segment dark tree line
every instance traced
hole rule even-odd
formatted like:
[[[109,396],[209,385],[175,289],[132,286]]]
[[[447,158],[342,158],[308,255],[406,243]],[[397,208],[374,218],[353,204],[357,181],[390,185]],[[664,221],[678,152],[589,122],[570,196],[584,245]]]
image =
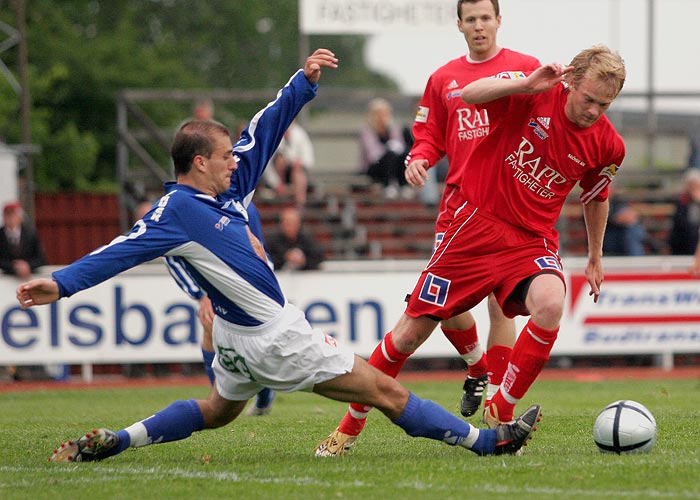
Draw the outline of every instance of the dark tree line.
[[[38,191],[116,189],[115,159],[116,137],[116,94],[124,88],[174,88],[197,89],[220,88],[275,88],[284,83],[300,63],[298,51],[298,8],[296,0],[265,2],[254,0],[211,0],[204,2],[192,0],[25,0],[32,142],[41,146],[42,151],[33,159],[35,184]],[[324,76],[324,85],[346,87],[393,87],[389,80],[366,69],[363,60],[364,38],[348,36],[325,37],[313,36],[309,47],[325,46],[332,49],[342,60],[342,68]],[[21,142],[19,98],[7,81],[0,77],[0,140],[12,145]],[[16,0],[0,0],[0,23],[16,26]],[[11,48],[0,54],[3,63],[14,73],[17,67],[17,49]],[[179,118],[182,110],[160,108],[157,112]]]

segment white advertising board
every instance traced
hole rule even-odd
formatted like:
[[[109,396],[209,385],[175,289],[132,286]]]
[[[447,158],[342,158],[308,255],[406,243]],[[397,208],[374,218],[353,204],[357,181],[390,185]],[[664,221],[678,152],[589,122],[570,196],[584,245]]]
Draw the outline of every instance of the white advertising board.
[[[197,317],[197,304],[180,291],[162,265],[147,265],[51,305],[20,310],[15,298],[17,279],[0,277],[0,364],[34,364],[50,362],[92,364],[134,362],[195,362],[201,359],[199,344],[201,332]],[[629,259],[624,269],[608,265],[600,300],[595,304],[589,296],[582,266],[566,264],[568,294],[567,305],[552,355],[621,354],[658,354],[678,352],[700,352],[700,280],[691,278],[684,270],[669,270],[667,266],[649,265],[649,258]],[[313,325],[330,333],[367,358],[378,342],[394,324],[404,310],[404,297],[413,287],[421,269],[393,269],[386,264],[383,271],[365,268],[357,262],[357,270],[296,273],[280,273],[279,280],[289,300],[303,309]],[[420,357],[454,357],[454,350],[438,330],[414,355]],[[488,332],[487,306],[483,303],[473,309],[481,336]],[[515,321],[520,329],[527,318],[520,317]]]

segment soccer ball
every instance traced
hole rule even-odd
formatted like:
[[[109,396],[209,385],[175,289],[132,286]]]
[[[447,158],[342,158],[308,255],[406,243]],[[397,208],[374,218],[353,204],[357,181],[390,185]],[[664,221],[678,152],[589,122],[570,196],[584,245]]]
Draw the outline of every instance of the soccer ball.
[[[637,402],[628,400],[621,400],[612,403],[607,406],[599,413],[594,424],[593,432],[595,442],[601,452],[608,453],[648,453],[653,447],[656,441],[657,433],[656,420],[646,407]]]

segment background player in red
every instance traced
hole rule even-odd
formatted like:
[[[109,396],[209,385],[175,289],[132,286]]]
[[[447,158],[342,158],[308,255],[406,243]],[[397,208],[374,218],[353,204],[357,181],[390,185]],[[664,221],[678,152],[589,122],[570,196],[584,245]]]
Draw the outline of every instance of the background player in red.
[[[490,132],[489,115],[462,101],[459,96],[461,89],[467,84],[479,78],[493,75],[502,71],[522,70],[529,71],[541,66],[539,61],[533,57],[497,46],[497,33],[501,20],[498,0],[457,0],[457,26],[467,42],[468,54],[455,59],[436,70],[428,80],[412,129],[415,141],[407,158],[406,180],[413,186],[423,186],[428,170],[446,155],[450,163],[436,224],[436,248],[442,239],[457,206],[454,201],[469,154],[478,140]],[[474,318],[468,311],[442,322],[442,331],[468,365],[469,371],[464,387],[460,411],[465,416],[471,416],[479,407],[487,380],[487,356],[490,384],[494,393],[497,389],[505,371],[515,337],[514,320],[505,317],[495,299],[489,301],[489,314],[491,322],[488,357],[479,343]],[[390,332],[383,341],[384,349],[394,353],[388,360],[380,345],[370,359],[370,364],[395,377],[406,360],[418,347],[413,338],[403,338],[400,333]],[[339,425],[337,437],[347,445],[352,444],[363,428],[370,408],[353,403]],[[332,455],[335,450],[325,447],[326,453]]]

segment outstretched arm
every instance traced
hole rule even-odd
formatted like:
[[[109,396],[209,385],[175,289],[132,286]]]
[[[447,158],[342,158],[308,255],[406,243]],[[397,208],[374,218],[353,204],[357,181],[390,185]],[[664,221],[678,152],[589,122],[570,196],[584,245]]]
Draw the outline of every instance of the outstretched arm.
[[[557,63],[552,63],[538,68],[525,78],[512,79],[488,77],[477,80],[464,87],[461,92],[461,99],[470,104],[475,104],[493,101],[499,98],[516,94],[532,94],[541,93],[549,90],[565,79],[566,73],[572,70],[572,66],[565,67]]]
[[[309,82],[312,84],[316,84],[319,80],[321,75],[321,67],[338,68],[338,60],[335,56],[334,53],[327,49],[319,48],[310,56],[306,60],[304,68],[304,74]]]

